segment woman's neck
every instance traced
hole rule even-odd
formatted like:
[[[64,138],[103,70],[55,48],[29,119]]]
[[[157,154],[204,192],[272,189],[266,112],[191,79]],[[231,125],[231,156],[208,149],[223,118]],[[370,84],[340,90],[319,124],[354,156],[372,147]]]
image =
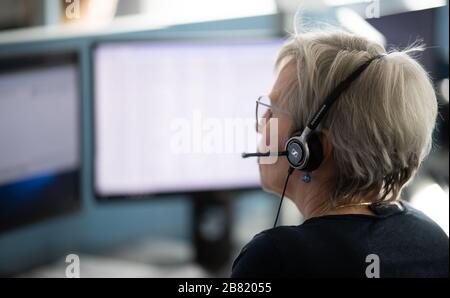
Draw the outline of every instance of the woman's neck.
[[[375,215],[367,205],[354,205],[335,208],[330,207],[330,200],[329,191],[327,191],[325,185],[320,185],[316,180],[315,184],[303,185],[295,190],[291,197],[293,201],[303,216],[305,220],[310,218],[329,215],[334,215],[357,214],[375,216]],[[361,201],[366,202],[369,200],[362,200]]]
[[[366,205],[363,205],[359,206],[354,206],[339,208],[332,209],[328,211],[324,214],[322,215],[337,215],[356,214],[367,215],[371,216],[375,216],[375,213],[371,211],[371,209]]]

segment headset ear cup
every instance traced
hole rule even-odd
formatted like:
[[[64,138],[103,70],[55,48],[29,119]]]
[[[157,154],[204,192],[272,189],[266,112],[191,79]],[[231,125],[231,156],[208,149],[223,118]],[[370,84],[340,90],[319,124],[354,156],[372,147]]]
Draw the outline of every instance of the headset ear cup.
[[[318,134],[317,133],[313,133],[308,139],[309,155],[309,159],[307,164],[303,171],[311,172],[315,170],[319,167],[323,160],[323,148]]]

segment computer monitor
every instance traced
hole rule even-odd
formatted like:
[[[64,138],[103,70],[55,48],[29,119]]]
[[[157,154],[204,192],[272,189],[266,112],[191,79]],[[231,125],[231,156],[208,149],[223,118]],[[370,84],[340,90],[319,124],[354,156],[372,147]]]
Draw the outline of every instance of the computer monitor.
[[[77,209],[80,204],[79,195],[80,151],[79,124],[79,112],[80,108],[77,54],[73,53],[49,53],[28,56],[0,57],[0,232],[25,224]]]
[[[244,151],[256,151],[257,135],[255,131],[255,102],[258,96],[266,94],[271,90],[275,78],[274,63],[283,40],[274,38],[269,40],[234,41],[130,41],[101,43],[96,46],[94,52],[95,168],[95,189],[98,197],[114,197],[164,193],[255,188],[259,186],[259,175],[256,160],[242,160],[240,154]]]

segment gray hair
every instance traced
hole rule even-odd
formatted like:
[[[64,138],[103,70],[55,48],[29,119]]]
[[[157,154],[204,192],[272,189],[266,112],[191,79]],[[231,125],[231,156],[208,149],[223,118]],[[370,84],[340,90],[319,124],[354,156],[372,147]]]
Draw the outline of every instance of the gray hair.
[[[323,120],[318,130],[327,130],[333,147],[333,158],[335,165],[335,174],[330,182],[332,191],[332,205],[360,203],[361,197],[375,194],[375,201],[393,201],[398,198],[403,187],[414,175],[423,160],[429,152],[432,144],[432,135],[437,115],[437,102],[433,86],[427,73],[411,54],[425,49],[417,43],[402,51],[396,50],[386,52],[383,46],[360,36],[337,30],[329,31],[320,30],[293,35],[282,48],[275,65],[280,69],[293,60],[297,66],[297,77],[293,77],[287,88],[283,93],[281,101],[292,112],[296,130],[303,128],[317,110],[324,99],[331,90],[361,64],[378,55],[386,55],[380,59],[374,60],[340,97]]]

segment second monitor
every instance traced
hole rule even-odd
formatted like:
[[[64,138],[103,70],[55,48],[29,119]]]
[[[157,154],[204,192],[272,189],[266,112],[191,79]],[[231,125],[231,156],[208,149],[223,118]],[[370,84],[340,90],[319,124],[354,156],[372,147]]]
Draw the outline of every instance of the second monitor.
[[[282,40],[272,40],[217,42],[210,41],[114,42],[97,45],[94,52],[95,102],[95,189],[100,196],[111,196],[246,188],[259,186],[258,166],[254,160],[241,160],[240,153],[244,151],[254,151],[256,145],[255,118],[255,98],[269,92],[275,79],[274,64]]]

